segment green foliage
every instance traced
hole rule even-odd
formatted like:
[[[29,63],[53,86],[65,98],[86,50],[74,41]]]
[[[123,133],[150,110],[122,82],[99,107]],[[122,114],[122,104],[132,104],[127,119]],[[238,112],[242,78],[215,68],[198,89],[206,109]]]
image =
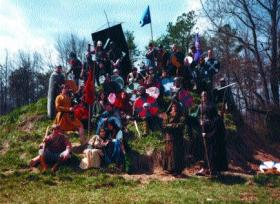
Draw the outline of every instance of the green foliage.
[[[182,52],[184,53],[188,50],[190,42],[192,42],[193,38],[193,36],[192,31],[196,23],[196,15],[194,11],[191,11],[187,13],[183,13],[180,17],[179,15],[175,23],[169,22],[167,26],[167,34],[162,36],[159,39],[155,40],[156,44],[161,44],[166,48],[170,46],[170,45],[174,43],[178,45],[178,46],[182,48]]]
[[[135,40],[134,33],[133,31],[128,31],[128,30],[124,32],[126,40],[128,47],[130,57],[133,59],[138,56],[139,56],[140,53],[134,41]]]
[[[152,181],[146,184],[140,184],[139,181],[128,181],[119,176],[113,176],[92,170],[81,174],[73,173],[67,173],[60,171],[55,175],[49,173],[43,174],[39,174],[23,172],[15,172],[9,175],[1,174],[0,185],[0,203],[18,203],[24,201],[30,203],[36,203],[46,201],[49,203],[63,203],[67,202],[76,203],[165,203],[198,203],[211,202],[215,203],[248,202],[258,202],[262,203],[279,202],[279,197],[274,196],[277,194],[262,186],[239,184],[230,185],[222,181],[218,182],[203,178],[196,178],[192,177],[168,182]]]
[[[259,185],[262,186],[276,187],[280,187],[280,179],[279,175],[270,175],[261,174],[254,176],[254,182]]]
[[[28,117],[32,116],[33,115],[39,115],[44,114],[46,115],[47,100],[46,98],[42,98],[35,103],[33,103],[29,105],[18,108],[14,110],[10,113],[6,115],[2,116],[0,116],[0,125],[7,125],[15,123],[19,124],[20,122],[25,120],[27,118],[23,118],[23,116]]]

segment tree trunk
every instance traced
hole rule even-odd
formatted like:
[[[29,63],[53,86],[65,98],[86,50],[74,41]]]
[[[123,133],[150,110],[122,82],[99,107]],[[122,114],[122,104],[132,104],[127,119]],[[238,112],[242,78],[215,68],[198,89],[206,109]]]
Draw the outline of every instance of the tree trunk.
[[[272,93],[273,101],[275,105],[279,106],[279,73],[277,70],[278,66],[277,68],[277,1],[279,0],[273,0],[272,5],[271,14],[270,12],[271,18],[271,37],[272,49],[271,64],[270,73],[271,71],[270,77],[271,89]]]

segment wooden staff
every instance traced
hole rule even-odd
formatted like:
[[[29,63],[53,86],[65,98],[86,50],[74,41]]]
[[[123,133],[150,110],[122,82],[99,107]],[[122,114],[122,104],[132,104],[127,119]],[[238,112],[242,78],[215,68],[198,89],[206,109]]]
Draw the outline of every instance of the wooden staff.
[[[49,126],[47,126],[45,133],[44,139],[47,138],[49,130]],[[45,142],[43,142],[42,147],[43,153],[45,150]]]
[[[201,104],[201,121],[202,135],[205,152],[205,155],[207,163],[209,169],[210,175],[212,175],[212,171],[210,165],[210,163],[208,155],[208,151],[207,146],[206,139],[203,135],[204,132],[206,135],[204,125],[204,120],[202,112],[204,107],[203,106],[203,101]]]

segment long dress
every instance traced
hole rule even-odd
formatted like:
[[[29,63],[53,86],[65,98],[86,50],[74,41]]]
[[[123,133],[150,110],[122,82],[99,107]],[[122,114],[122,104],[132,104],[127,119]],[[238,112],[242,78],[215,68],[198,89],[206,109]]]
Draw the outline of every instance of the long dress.
[[[183,137],[184,123],[184,117],[180,114],[178,113],[174,116],[169,115],[167,116],[166,125],[164,126],[165,140],[165,153],[163,161],[163,168],[171,173],[181,173],[185,166],[184,161],[184,141]]]
[[[58,124],[63,131],[71,131],[78,130],[81,126],[82,128],[82,123],[76,118],[72,112],[70,112],[71,105],[71,101],[70,97],[66,95],[61,94],[57,96],[55,101],[55,105],[57,112],[54,124]]]
[[[200,105],[201,110],[202,112],[202,116],[204,123],[203,127],[202,128],[206,135],[205,139],[206,143],[207,150],[208,151],[204,153],[209,155],[208,156],[211,172],[214,174],[217,173],[221,171],[226,171],[228,168],[227,158],[226,153],[225,130],[225,128],[223,120],[218,114],[216,108],[210,103],[204,105]],[[206,154],[205,156],[206,163],[209,163],[206,159]]]
[[[88,148],[84,150],[84,157],[81,162],[80,164],[80,168],[83,169],[95,168],[99,168],[101,166],[103,158],[104,158],[104,150],[105,146],[104,144],[105,140],[103,139],[98,135],[95,135],[89,140],[88,144]]]

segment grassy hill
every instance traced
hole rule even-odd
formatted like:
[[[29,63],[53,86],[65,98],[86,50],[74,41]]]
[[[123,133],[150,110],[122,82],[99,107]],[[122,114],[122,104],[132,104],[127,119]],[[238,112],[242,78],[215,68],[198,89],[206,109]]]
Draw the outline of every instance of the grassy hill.
[[[258,175],[259,176],[245,176],[233,174],[225,175],[218,179],[210,179],[191,176],[181,179],[177,179],[171,176],[161,175],[154,176],[145,174],[131,175],[116,173],[107,169],[82,171],[78,168],[79,160],[79,155],[75,155],[68,164],[60,168],[58,172],[54,175],[49,172],[42,174],[38,171],[29,171],[28,164],[29,160],[37,154],[39,145],[45,132],[47,126],[53,122],[46,118],[46,99],[42,99],[35,103],[15,110],[7,115],[0,117],[0,203],[69,203],[183,203],[212,202],[216,203],[239,202],[252,202],[269,203],[276,202],[280,203],[280,181],[279,177]],[[144,138],[131,138],[130,145],[134,151],[143,154],[152,149],[161,149],[162,145],[162,140],[158,131]],[[234,144],[238,141],[235,138],[236,128],[229,115],[226,120],[228,130],[232,131],[230,143]],[[72,141],[78,141],[78,138],[73,137]]]

